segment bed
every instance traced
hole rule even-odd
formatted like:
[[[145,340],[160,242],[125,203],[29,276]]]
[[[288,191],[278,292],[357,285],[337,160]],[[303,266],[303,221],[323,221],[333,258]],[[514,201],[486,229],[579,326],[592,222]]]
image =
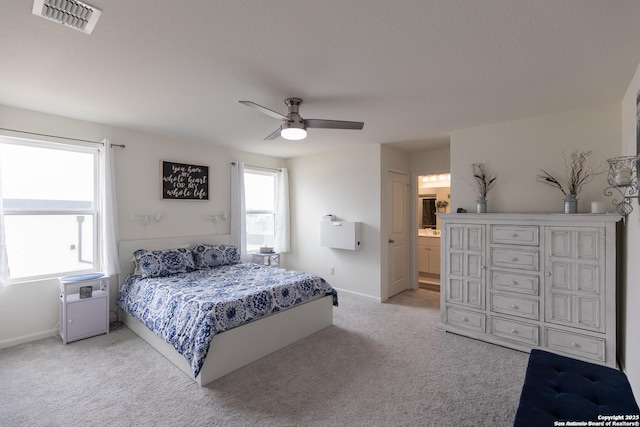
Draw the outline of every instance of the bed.
[[[202,386],[241,367],[330,325],[333,321],[333,306],[337,304],[337,292],[320,277],[309,274],[249,263],[236,263],[233,246],[229,249],[229,235],[213,235],[187,238],[153,239],[120,242],[119,249],[122,280],[117,300],[125,324],[189,376]],[[165,262],[159,269],[158,254],[180,258],[167,271]],[[215,294],[222,295],[217,305],[206,299]],[[193,255],[193,264],[179,257]],[[134,272],[134,258],[139,268]],[[240,301],[249,304],[242,308]],[[291,283],[282,283],[283,277]],[[189,333],[186,328],[194,328]]]

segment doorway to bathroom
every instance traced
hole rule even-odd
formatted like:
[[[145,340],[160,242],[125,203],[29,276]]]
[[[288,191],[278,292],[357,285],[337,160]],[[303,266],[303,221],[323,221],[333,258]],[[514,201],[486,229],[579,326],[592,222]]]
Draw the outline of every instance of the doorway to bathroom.
[[[450,213],[450,173],[426,174],[417,176],[417,187],[418,191],[416,219],[418,230],[417,243],[417,275],[419,288],[435,290],[440,290],[440,276],[441,246],[440,242],[441,232],[438,213]]]

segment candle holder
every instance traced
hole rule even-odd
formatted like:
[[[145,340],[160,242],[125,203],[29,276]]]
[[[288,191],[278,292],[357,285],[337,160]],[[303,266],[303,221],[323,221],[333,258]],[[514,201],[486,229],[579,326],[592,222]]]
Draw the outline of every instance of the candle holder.
[[[609,166],[607,180],[609,186],[604,191],[605,196],[616,196],[611,200],[617,212],[625,218],[633,211],[632,200],[634,198],[638,199],[638,156],[623,156],[608,159],[607,161]]]

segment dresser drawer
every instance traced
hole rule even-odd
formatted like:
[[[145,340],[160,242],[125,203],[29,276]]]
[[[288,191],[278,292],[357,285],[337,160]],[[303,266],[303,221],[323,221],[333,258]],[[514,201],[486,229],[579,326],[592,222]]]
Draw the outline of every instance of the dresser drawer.
[[[539,246],[539,226],[524,226],[502,225],[491,225],[491,243],[500,244],[507,244],[533,246]]]
[[[493,317],[491,319],[491,334],[503,338],[531,345],[537,346],[539,343],[539,326],[511,320]]]
[[[494,289],[533,295],[539,295],[539,276],[535,275],[527,275],[523,274],[506,272],[497,270],[492,270],[491,275],[491,288]]]
[[[447,306],[446,309],[446,322],[448,324],[475,331],[481,332],[485,332],[485,315],[473,312],[462,310]]]
[[[546,346],[551,349],[579,356],[601,362],[605,362],[605,339],[564,331],[552,329],[546,329]]]
[[[539,270],[539,250],[518,250],[503,248],[491,248],[491,266],[531,270]]]
[[[490,310],[494,312],[529,318],[535,320],[539,320],[539,301],[535,299],[530,299],[502,294],[492,293],[490,303]]]

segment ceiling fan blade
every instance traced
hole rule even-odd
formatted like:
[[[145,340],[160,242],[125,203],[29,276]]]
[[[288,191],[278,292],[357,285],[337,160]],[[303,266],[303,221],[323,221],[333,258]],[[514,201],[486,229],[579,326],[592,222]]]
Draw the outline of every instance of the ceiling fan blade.
[[[264,139],[265,141],[269,140],[273,140],[278,138],[279,137],[280,137],[281,132],[281,128],[279,128],[273,132]]]
[[[288,117],[277,112],[250,101],[238,101],[241,103],[247,106],[252,107],[263,113],[268,115],[279,120],[288,121],[290,121]]]
[[[334,120],[312,119],[304,119],[304,122],[307,128],[319,128],[342,129],[348,129],[359,130],[363,129],[364,123],[362,122],[344,121]]]

